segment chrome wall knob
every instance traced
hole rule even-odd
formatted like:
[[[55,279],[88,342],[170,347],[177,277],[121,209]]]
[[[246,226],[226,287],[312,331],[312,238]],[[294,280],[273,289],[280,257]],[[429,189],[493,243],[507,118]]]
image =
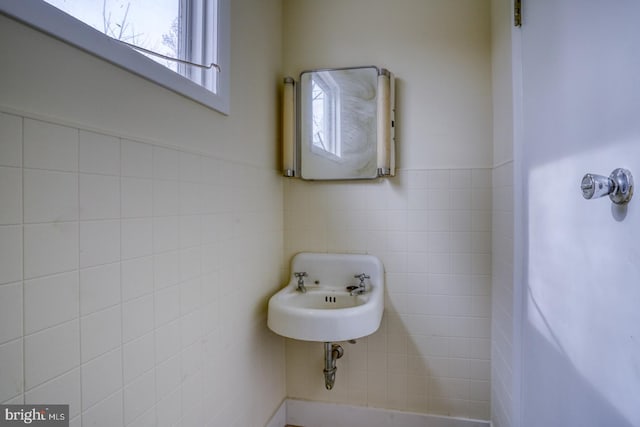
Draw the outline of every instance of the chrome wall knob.
[[[581,185],[582,194],[585,199],[597,198],[608,195],[613,203],[618,204],[625,204],[629,202],[633,194],[633,178],[630,172],[626,169],[618,168],[613,171],[609,177],[593,174],[587,174],[582,178]]]
[[[615,185],[611,179],[601,175],[587,174],[582,178],[581,187],[584,199],[598,198],[610,194]]]

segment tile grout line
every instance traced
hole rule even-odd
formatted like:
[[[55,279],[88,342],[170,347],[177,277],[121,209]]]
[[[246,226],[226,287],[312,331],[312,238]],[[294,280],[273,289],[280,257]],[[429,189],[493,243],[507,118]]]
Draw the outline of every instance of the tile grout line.
[[[26,329],[26,313],[25,286],[26,266],[25,257],[26,259],[25,244],[25,227],[24,223],[25,209],[25,184],[24,169],[25,161],[24,136],[25,132],[24,117],[20,117],[21,125],[21,193],[22,213],[21,217],[22,257],[22,276],[21,280],[22,286],[22,385],[22,391],[21,392],[23,405],[26,400],[26,345],[25,341]]]
[[[122,418],[122,426],[125,426],[125,382],[124,373],[125,369],[124,332],[124,312],[123,291],[122,268],[122,220],[123,216],[122,189],[122,182],[123,178],[122,169],[123,157],[122,142],[122,138],[118,138],[118,158],[119,162],[118,169],[119,201],[119,236],[120,240],[119,245],[119,255],[118,259],[119,269],[119,282],[120,296],[119,300],[120,324],[120,348],[121,370],[120,374],[121,378],[121,382]]]
[[[77,262],[78,288],[77,300],[78,302],[78,331],[79,357],[78,366],[80,378],[79,390],[80,394],[80,406],[78,410],[81,424],[84,413],[83,390],[83,380],[82,341],[81,307],[80,296],[80,290],[81,286],[80,279],[81,252],[80,248],[81,244],[80,227],[80,157],[80,130],[76,127],[77,134],[77,169],[75,172],[77,179],[77,186],[76,190],[77,202],[76,210],[77,226],[78,231],[77,238],[78,255]]]
[[[156,254],[154,246],[155,236],[156,231],[155,224],[155,210],[154,208],[156,200],[155,194],[156,184],[155,161],[156,154],[155,145],[150,145],[151,157],[151,171],[149,178],[151,182],[151,211],[149,216],[151,224],[151,248],[150,252],[151,262],[152,284],[151,291],[153,307],[153,352],[154,398],[153,406],[155,413],[155,419],[157,424],[158,418],[157,410],[158,406],[157,383],[157,368],[158,364],[157,357],[157,346],[158,334],[156,298],[157,294],[156,283]]]

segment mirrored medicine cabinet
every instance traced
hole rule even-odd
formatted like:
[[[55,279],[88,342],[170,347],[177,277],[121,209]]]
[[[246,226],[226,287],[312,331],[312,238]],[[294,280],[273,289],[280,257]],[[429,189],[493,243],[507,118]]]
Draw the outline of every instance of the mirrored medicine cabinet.
[[[297,83],[290,77],[285,78],[283,96],[283,174],[289,177],[299,177],[305,180],[336,180],[369,179],[395,175],[395,82],[393,74],[387,70],[372,66],[311,70],[302,72]]]

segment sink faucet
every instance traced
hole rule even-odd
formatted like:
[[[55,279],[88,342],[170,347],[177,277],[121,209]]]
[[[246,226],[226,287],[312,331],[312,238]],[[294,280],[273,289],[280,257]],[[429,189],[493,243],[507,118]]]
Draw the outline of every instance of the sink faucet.
[[[306,288],[304,284],[304,277],[306,277],[309,275],[305,272],[294,272],[294,276],[298,279],[297,286],[297,290],[303,293],[306,293]]]
[[[347,286],[347,290],[349,291],[351,296],[364,294],[363,293],[366,291],[366,287],[364,281],[366,279],[370,279],[370,276],[365,274],[366,273],[360,273],[362,274],[355,275],[354,278],[356,278],[360,280],[359,284],[355,285]]]

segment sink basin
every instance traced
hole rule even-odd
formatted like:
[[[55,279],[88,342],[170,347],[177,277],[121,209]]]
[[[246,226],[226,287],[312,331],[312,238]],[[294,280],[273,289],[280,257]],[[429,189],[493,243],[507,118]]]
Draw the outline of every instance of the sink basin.
[[[379,328],[384,308],[384,270],[380,260],[372,255],[350,254],[300,253],[292,258],[290,280],[286,286],[270,298],[268,312],[268,325],[270,329],[280,335],[290,338],[308,341],[331,342],[342,341],[360,338],[371,334]],[[362,273],[371,277],[364,280],[365,290],[362,294],[351,295],[346,286],[356,286],[361,282],[355,276]],[[294,272],[307,272],[304,281],[306,292],[298,291],[298,279],[294,276]]]

